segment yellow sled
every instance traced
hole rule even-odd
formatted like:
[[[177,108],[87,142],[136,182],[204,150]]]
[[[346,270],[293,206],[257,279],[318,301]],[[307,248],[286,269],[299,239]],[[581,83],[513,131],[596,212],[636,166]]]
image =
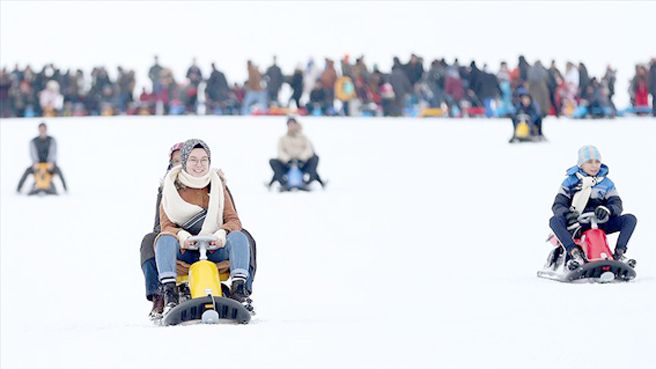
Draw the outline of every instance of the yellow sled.
[[[51,194],[56,195],[57,193],[53,181],[53,173],[49,171],[48,167],[48,163],[43,162],[36,164],[36,168],[33,175],[34,177],[34,184],[31,191],[27,195],[44,194]]]
[[[515,137],[521,140],[523,140],[528,139],[531,134],[531,130],[529,124],[525,121],[521,121],[517,126],[515,130]]]
[[[232,321],[243,324],[249,323],[252,313],[242,304],[225,296],[228,291],[227,285],[220,283],[229,279],[229,262],[213,263],[207,259],[206,252],[212,249],[209,243],[217,239],[212,236],[193,236],[188,240],[196,242],[196,246],[200,253],[200,259],[191,265],[178,261],[176,265],[178,273],[177,281],[180,294],[181,302],[167,313],[161,320],[161,325],[175,325],[188,322],[200,322],[208,324],[214,324],[222,320]]]

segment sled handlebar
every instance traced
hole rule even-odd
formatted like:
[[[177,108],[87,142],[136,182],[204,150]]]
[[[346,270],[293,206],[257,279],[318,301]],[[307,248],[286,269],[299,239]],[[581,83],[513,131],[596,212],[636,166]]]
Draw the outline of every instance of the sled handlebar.
[[[212,235],[213,236],[200,235],[192,236],[187,239],[190,245],[185,248],[191,250],[198,250],[204,248],[207,250],[213,250],[218,248],[217,246],[209,244],[218,240],[218,238]]]
[[[578,224],[591,224],[593,228],[597,228],[597,225],[605,222],[608,220],[604,220],[603,222],[598,219],[594,212],[589,212],[585,213],[582,213],[577,219]]]

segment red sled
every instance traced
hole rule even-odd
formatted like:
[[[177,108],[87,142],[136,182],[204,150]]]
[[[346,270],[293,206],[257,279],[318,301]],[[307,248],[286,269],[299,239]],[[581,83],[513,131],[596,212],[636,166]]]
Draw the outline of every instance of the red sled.
[[[560,242],[554,235],[550,235],[547,241],[552,243],[555,247],[550,253],[543,269],[537,272],[537,277],[565,282],[584,281],[604,283],[616,281],[620,282],[633,280],[636,276],[634,268],[636,263],[634,259],[620,260],[615,260],[608,244],[605,232],[597,227],[599,222],[594,213],[583,213],[578,219],[578,222],[568,228],[575,233],[574,241],[583,253],[586,261],[583,265],[569,264],[569,256]],[[576,237],[584,224],[591,223],[591,228],[581,233],[580,237]]]

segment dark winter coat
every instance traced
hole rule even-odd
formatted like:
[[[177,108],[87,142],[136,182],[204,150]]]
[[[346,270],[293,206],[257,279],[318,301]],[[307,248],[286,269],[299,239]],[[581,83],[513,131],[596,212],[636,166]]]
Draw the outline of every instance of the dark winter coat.
[[[587,69],[583,63],[580,63],[578,68],[579,72],[579,85],[580,97],[583,98],[587,98],[587,88],[590,83],[590,78]]]
[[[531,123],[536,124],[540,122],[542,118],[541,111],[538,105],[531,99],[531,104],[525,106],[521,103],[521,99],[515,106],[515,114],[513,117],[513,122],[517,123],[520,115],[528,115],[531,119]]]
[[[207,81],[206,92],[212,101],[223,101],[227,100],[230,94],[230,88],[228,84],[227,80],[225,76],[221,71],[215,69],[211,72],[209,80]]]
[[[414,63],[411,62],[405,65],[406,74],[411,85],[414,86],[422,77],[424,73],[424,68],[421,62],[418,61]]]
[[[607,176],[610,169],[603,163],[597,177],[604,177],[604,179],[592,187],[592,191],[589,199],[583,212],[592,212],[599,206],[604,206],[610,210],[612,216],[619,216],[623,211],[622,199],[620,198],[613,182]],[[582,168],[575,166],[568,169],[566,178],[561,185],[560,189],[554,201],[552,208],[554,215],[558,217],[566,215],[570,210],[574,194],[581,190],[581,181],[576,174],[578,173],[584,176],[589,176]]]
[[[57,157],[57,146],[56,141],[52,136],[47,136],[44,140],[37,136],[30,143],[30,152],[33,163],[46,163],[44,162],[56,163]]]
[[[310,93],[309,100],[310,98],[310,103],[314,103],[322,105],[326,103],[327,97],[325,90],[322,88],[314,88]]]
[[[292,98],[294,99],[298,99],[302,96],[303,92],[303,74],[301,71],[297,71],[290,77],[289,84],[292,89]]]
[[[528,71],[530,67],[530,65],[523,56],[520,56],[518,64],[519,73],[519,77],[521,81],[521,83],[523,83],[527,81]]]
[[[476,91],[479,98],[485,100],[483,99],[491,98],[493,99],[500,95],[501,92],[497,77],[494,74],[483,72],[478,76],[478,85]]]
[[[528,70],[528,89],[531,96],[538,104],[542,113],[546,115],[549,111],[550,107],[550,102],[548,84],[549,75],[547,70],[540,64],[537,63]]]
[[[267,80],[267,90],[270,96],[275,96],[276,98],[278,94],[284,81],[284,77],[282,71],[278,66],[274,64],[274,65],[270,66],[265,73]]]
[[[398,67],[394,67],[389,77],[389,82],[392,86],[397,100],[402,101],[406,95],[412,92],[412,86],[407,76],[404,72],[402,68]]]

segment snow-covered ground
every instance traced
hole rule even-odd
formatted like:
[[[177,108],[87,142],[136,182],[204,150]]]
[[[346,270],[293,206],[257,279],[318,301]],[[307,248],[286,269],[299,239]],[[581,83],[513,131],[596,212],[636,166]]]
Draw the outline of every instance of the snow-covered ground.
[[[2,369],[75,368],[303,368],[596,368],[607,367],[652,368],[656,360],[656,234],[656,197],[653,193],[656,122],[651,118],[608,121],[547,120],[544,130],[551,142],[533,145],[508,145],[508,120],[301,119],[321,158],[319,172],[330,181],[327,191],[282,194],[266,191],[262,183],[269,178],[268,159],[275,155],[276,138],[284,132],[284,118],[152,117],[49,119],[50,133],[58,139],[60,163],[70,187],[70,194],[57,197],[16,196],[15,185],[29,161],[27,141],[36,135],[36,120],[0,120],[1,362]],[[250,325],[153,327],[146,318],[150,305],[145,299],[139,256],[140,238],[152,228],[156,188],[166,166],[168,147],[174,142],[193,137],[204,138],[212,148],[213,165],[225,170],[242,220],[258,241],[258,269],[254,297],[258,313]],[[598,145],[628,210],[640,220],[629,251],[638,261],[638,278],[631,283],[606,285],[583,284],[571,285],[535,278],[550,248],[545,243],[551,203],[566,168],[575,163],[577,148],[584,144]]]

